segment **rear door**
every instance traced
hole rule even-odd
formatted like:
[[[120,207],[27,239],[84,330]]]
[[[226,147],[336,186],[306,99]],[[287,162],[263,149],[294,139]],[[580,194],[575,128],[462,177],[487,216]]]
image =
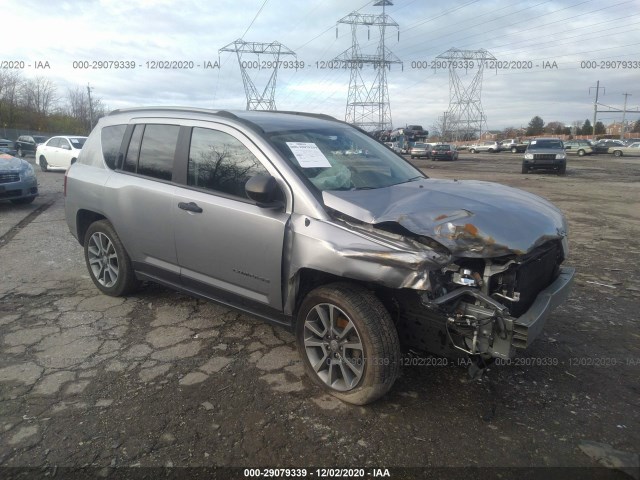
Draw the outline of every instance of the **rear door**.
[[[144,119],[129,126],[125,135],[123,153],[116,166],[119,174],[111,175],[105,186],[106,192],[101,196],[107,203],[104,207],[108,215],[130,256],[137,271],[142,272],[153,278],[158,278],[177,285],[180,281],[174,242],[172,222],[172,204],[175,187],[173,183],[173,167],[180,126],[166,119]]]
[[[283,200],[287,186],[274,167],[254,143],[240,132],[225,125],[202,122],[184,130],[184,154],[181,158],[181,186],[177,187],[171,207],[174,223],[176,249],[183,285],[204,295],[271,319],[282,312],[282,256],[286,223],[289,218],[291,205],[276,209],[261,208],[246,196],[244,189],[246,181],[254,175],[274,175],[281,187]]]

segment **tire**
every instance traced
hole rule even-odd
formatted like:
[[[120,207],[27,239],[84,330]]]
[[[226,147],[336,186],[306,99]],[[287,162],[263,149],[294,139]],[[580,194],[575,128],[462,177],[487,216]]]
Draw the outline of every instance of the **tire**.
[[[317,288],[306,296],[297,314],[296,329],[297,348],[307,373],[313,382],[330,394],[347,403],[362,405],[373,402],[388,392],[399,375],[401,351],[397,332],[388,312],[373,293],[357,285],[346,283],[335,283]],[[354,348],[344,347],[351,344]]]
[[[413,155],[409,158],[414,159],[415,157]]]
[[[10,201],[14,204],[22,205],[24,204],[28,204],[32,203],[35,199],[35,197],[28,197],[24,198],[13,199]]]
[[[579,149],[577,153],[578,155],[579,156],[584,156],[586,152],[584,150],[580,149],[580,151]]]
[[[515,154],[517,153],[517,149],[518,148],[514,147],[512,148],[511,149],[511,153]]]
[[[619,157],[621,157],[623,155],[622,151],[618,150],[616,150],[613,152],[614,156]]]
[[[39,164],[41,169],[43,172],[47,172],[48,170],[48,164],[44,156],[41,155],[39,160]]]
[[[473,154],[477,153],[476,152],[476,150],[474,149],[470,149],[470,153]]]
[[[529,171],[529,169],[525,166],[523,164],[522,169],[522,174],[527,174]]]
[[[489,150],[488,148],[488,153],[494,153],[494,151],[491,147]]]
[[[98,289],[104,294],[117,297],[122,296],[134,291],[139,285],[139,281],[135,277],[130,258],[110,222],[105,219],[92,223],[85,234],[84,243],[85,261],[92,280]],[[110,268],[104,268],[107,263]]]
[[[17,154],[20,158],[24,158],[24,151],[19,147],[17,150]]]
[[[566,172],[566,164],[559,167],[558,172],[559,174],[564,175]]]

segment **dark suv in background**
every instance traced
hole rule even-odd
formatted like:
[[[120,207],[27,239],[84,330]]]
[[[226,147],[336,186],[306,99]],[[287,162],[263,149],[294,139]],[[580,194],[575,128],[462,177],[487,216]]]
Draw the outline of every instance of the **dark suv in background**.
[[[530,141],[524,156],[522,166],[522,174],[528,173],[531,170],[554,170],[561,174],[566,173],[566,152],[562,141],[555,138],[538,138]]]
[[[35,156],[36,149],[39,145],[44,143],[50,138],[46,136],[38,136],[24,135],[19,137],[15,142],[14,147],[19,157],[23,157],[27,154],[31,154]]]

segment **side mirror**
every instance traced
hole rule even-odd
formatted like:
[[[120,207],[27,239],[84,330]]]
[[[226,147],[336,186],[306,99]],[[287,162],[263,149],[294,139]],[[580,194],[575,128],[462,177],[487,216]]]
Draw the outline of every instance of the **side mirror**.
[[[281,208],[283,205],[283,201],[278,197],[281,197],[281,191],[275,178],[269,175],[257,175],[250,178],[245,185],[245,191],[248,197],[256,202],[257,206],[264,208]]]

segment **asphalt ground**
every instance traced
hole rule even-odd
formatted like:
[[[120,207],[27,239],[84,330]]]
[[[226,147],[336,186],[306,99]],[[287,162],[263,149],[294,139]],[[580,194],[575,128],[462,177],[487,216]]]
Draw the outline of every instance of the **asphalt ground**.
[[[640,207],[640,158],[602,156],[569,157],[567,174],[520,173],[521,155],[462,153],[458,162],[414,161],[432,177],[496,181],[547,197],[566,213],[570,227],[570,255],[565,264],[577,267],[574,289],[568,302],[553,313],[540,339],[508,365],[493,365],[480,380],[469,381],[464,366],[440,362],[404,367],[392,391],[381,400],[366,407],[349,406],[321,392],[304,376],[291,334],[228,309],[151,284],[129,298],[112,298],[100,294],[88,276],[81,247],[70,234],[64,219],[63,172],[37,172],[41,196],[28,207],[0,202],[0,466],[7,467],[38,467],[31,472],[56,473],[56,469],[90,467],[94,473],[107,474],[115,467],[365,467],[370,477],[374,468],[415,467],[459,467],[463,470],[439,470],[467,474],[469,467],[494,468],[485,472],[501,475],[499,468],[516,467],[545,479],[560,471],[564,478],[626,478],[639,472],[596,468],[607,464],[631,467],[640,449]],[[423,471],[390,471],[397,478],[423,478]]]

